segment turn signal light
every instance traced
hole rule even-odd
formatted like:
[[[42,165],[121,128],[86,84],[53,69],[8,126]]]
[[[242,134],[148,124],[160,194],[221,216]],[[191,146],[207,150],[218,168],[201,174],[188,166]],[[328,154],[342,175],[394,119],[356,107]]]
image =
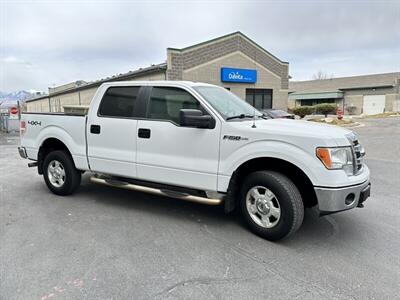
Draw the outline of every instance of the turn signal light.
[[[325,148],[317,148],[316,150],[316,154],[317,156],[325,166],[326,168],[331,169],[332,167],[332,162],[330,153],[329,149]]]

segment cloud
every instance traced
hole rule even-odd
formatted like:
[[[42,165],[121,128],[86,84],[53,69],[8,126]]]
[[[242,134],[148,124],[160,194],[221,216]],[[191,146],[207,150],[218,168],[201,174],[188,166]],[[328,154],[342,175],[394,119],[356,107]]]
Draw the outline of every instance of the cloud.
[[[12,64],[23,65],[28,68],[30,68],[32,67],[32,63],[28,61],[18,58],[14,56],[6,56],[8,57],[0,58],[0,62],[4,63],[5,64]]]
[[[0,2],[0,58],[0,90],[10,91],[17,89],[44,89],[54,84],[58,85],[80,79],[91,80],[165,61],[167,47],[184,47],[235,31],[241,31],[281,59],[290,62],[290,73],[296,79],[307,79],[319,70],[339,76],[367,72],[373,73],[399,70],[400,54],[400,2],[395,1],[225,1],[76,1],[7,1]]]
[[[399,62],[400,54],[400,50],[392,50],[378,49],[373,51],[369,50],[362,51],[362,50],[355,53],[349,51],[347,52],[330,53],[316,57],[311,57],[298,60],[294,69],[293,67],[290,73],[294,80],[307,80],[312,79],[312,75],[316,73],[320,70],[333,75],[333,77],[347,76],[379,73],[392,72],[399,72],[400,70]]]
[[[3,62],[6,63],[16,63],[20,62],[20,60],[13,56],[10,56],[6,57],[0,60]]]

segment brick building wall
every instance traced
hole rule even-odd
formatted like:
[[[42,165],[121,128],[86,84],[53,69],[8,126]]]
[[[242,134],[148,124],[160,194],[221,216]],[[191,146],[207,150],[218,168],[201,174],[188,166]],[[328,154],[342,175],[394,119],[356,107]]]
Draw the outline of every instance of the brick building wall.
[[[272,104],[274,108],[282,109],[286,110],[288,95],[287,90],[281,90],[281,78],[261,65],[251,60],[251,59],[241,52],[237,51],[200,65],[184,71],[182,73],[182,80],[205,82],[225,87],[242,99],[245,99],[246,95],[246,88],[268,88],[273,90],[272,100]],[[220,82],[220,71],[222,67],[226,67],[228,66],[234,66],[238,68],[250,68],[257,70],[257,82],[254,84],[236,83]]]
[[[245,99],[247,88],[273,89],[272,102],[273,108],[287,109],[288,95],[288,62],[283,62],[249,39],[241,33],[239,32],[233,34],[186,48],[181,49],[167,48],[167,80],[184,80],[204,82],[227,87],[240,98]],[[253,84],[243,83],[231,83],[221,82],[220,71],[222,67],[228,67],[257,70],[257,82]]]
[[[182,49],[167,48],[167,80],[183,80],[183,71],[238,51],[244,54],[273,73],[281,78],[281,89],[288,89],[288,63],[280,61],[279,59],[270,54],[250,40],[242,34],[240,32],[195,46]]]

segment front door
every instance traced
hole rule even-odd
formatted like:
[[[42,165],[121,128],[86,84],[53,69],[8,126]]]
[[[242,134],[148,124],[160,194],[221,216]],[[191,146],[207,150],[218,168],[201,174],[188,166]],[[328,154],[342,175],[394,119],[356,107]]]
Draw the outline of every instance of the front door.
[[[129,177],[136,177],[136,143],[137,119],[135,119],[135,109],[140,88],[135,86],[108,87],[101,101],[98,112],[91,112],[88,119],[87,128],[88,158],[91,170],[96,172]]]
[[[208,114],[196,98],[184,89],[172,87],[153,87],[148,100],[146,118],[138,121],[137,160],[137,174],[139,179],[162,183],[206,190],[215,190],[217,186],[217,179],[220,129],[220,122],[216,121],[216,126],[212,129],[181,127],[179,117],[180,109],[198,109]]]

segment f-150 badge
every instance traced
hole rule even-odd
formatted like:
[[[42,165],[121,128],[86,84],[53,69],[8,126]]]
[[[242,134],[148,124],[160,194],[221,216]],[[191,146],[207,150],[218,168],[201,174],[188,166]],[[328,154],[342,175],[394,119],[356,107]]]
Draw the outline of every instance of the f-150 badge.
[[[237,136],[229,135],[224,135],[223,140],[239,141],[244,140],[248,140],[248,138],[246,137]]]

